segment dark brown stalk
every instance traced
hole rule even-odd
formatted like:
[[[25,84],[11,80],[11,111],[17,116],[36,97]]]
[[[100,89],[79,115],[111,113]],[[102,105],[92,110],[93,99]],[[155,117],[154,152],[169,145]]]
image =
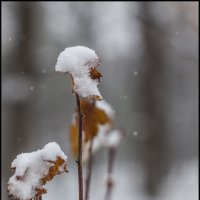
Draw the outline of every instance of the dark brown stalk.
[[[85,200],[88,200],[89,198],[90,182],[91,182],[92,166],[93,160],[92,151],[93,139],[90,140],[89,152],[89,156],[87,166],[87,174],[85,184],[86,182],[85,196]]]
[[[85,200],[88,200],[89,198],[90,185],[91,181],[92,167],[93,160],[92,153],[93,139],[90,140],[89,152],[89,156],[87,166],[87,174],[85,182],[86,183],[85,194]],[[96,101],[93,99],[92,101],[92,105],[95,106]]]
[[[79,200],[83,200],[83,181],[82,164],[82,121],[83,115],[81,111],[80,101],[79,96],[80,95],[76,94],[76,99],[78,111],[79,124],[78,137],[78,157],[76,161],[77,162],[78,170],[78,174],[79,190]]]
[[[108,153],[108,172],[107,177],[108,175],[106,182],[106,187],[107,185],[106,191],[105,200],[110,200],[111,198],[111,196],[113,185],[114,184],[112,178],[113,169],[115,156],[116,150],[115,148],[109,148]]]

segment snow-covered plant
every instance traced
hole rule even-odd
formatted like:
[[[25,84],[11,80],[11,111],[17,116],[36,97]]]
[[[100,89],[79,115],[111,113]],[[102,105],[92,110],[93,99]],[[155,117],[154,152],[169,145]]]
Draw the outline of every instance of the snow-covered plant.
[[[8,188],[8,192],[10,196],[16,199],[21,200],[41,200],[43,194],[47,193],[47,190],[42,187],[56,175],[68,171],[67,161],[67,157],[64,153],[60,148],[58,144],[54,142],[52,142],[45,145],[43,149],[35,151],[35,152],[19,154],[14,160],[11,165],[11,167],[14,171],[14,175],[10,178],[8,184],[7,183]]]
[[[90,184],[90,180],[92,169],[92,154],[102,147],[108,148],[109,155],[108,160],[108,166],[107,187],[106,200],[110,196],[112,184],[111,178],[115,153],[123,137],[122,131],[118,130],[113,130],[114,120],[114,112],[112,108],[102,97],[97,86],[100,82],[101,74],[97,69],[100,63],[99,57],[96,55],[95,51],[87,47],[79,46],[66,48],[58,57],[55,69],[56,71],[69,74],[71,78],[72,90],[76,97],[76,102],[77,106],[74,113],[72,123],[70,127],[70,142],[73,153],[76,158],[78,172],[79,194],[79,200],[88,200]],[[13,161],[11,166],[15,173],[9,180],[8,185],[8,194],[18,200],[42,200],[42,194],[48,193],[47,191],[43,186],[47,181],[51,180],[54,176],[63,172],[67,172],[67,158],[58,145],[54,142],[46,144],[43,149],[30,153],[22,153]],[[86,178],[85,197],[83,199],[83,175],[82,164],[82,163],[87,161],[88,174]]]
[[[83,128],[82,132],[83,136],[82,145],[82,158],[83,163],[87,163],[87,174],[85,180],[85,200],[87,200],[88,199],[92,169],[92,154],[102,146],[102,142],[103,137],[100,136],[103,135],[112,127],[113,113],[111,106],[104,100],[95,102],[94,100],[82,99],[80,102],[83,115],[84,115],[83,122]],[[71,148],[74,155],[76,157],[78,153],[78,113],[76,108],[73,118],[72,123],[70,127],[70,136]]]
[[[108,120],[105,114],[95,109],[91,106],[84,100],[80,101],[80,96],[88,100],[92,100],[95,105],[95,100],[102,100],[102,97],[99,91],[97,86],[100,81],[101,73],[97,69],[100,63],[99,57],[96,55],[95,51],[87,47],[83,46],[76,46],[74,47],[70,47],[65,49],[58,57],[57,62],[55,68],[56,71],[70,74],[72,81],[72,92],[76,94],[77,112],[77,116],[75,119],[78,125],[76,130],[74,127],[74,136],[76,143],[76,154],[77,158],[76,160],[78,168],[79,195],[79,200],[83,200],[83,185],[82,162],[82,143],[83,141],[82,130],[88,129],[90,130],[83,140],[90,140],[93,134],[95,134],[97,127],[96,125],[91,123],[89,126],[86,125],[90,123],[90,117],[87,116],[91,113],[87,112],[85,116],[84,115],[83,112],[88,110],[88,107],[93,109],[91,111],[96,117],[96,114],[101,116],[96,118],[96,120],[101,123],[106,123],[104,122]],[[84,117],[84,121],[88,122],[83,124],[83,115]],[[94,126],[91,128],[89,127]]]
[[[105,145],[108,149],[108,166],[107,170],[106,179],[105,179],[107,190],[106,188],[105,200],[110,200],[111,198],[111,194],[112,188],[114,184],[113,175],[112,176],[113,172],[115,156],[117,150],[125,135],[124,131],[123,131],[119,129],[113,129],[115,130],[111,130],[108,134],[105,141]]]
[[[104,100],[95,102],[83,99],[81,101],[81,106],[84,117],[83,120],[83,133],[82,131],[83,137],[82,145],[83,163],[88,162],[88,170],[86,180],[86,200],[88,199],[88,182],[90,178],[91,174],[92,166],[91,168],[92,162],[91,164],[92,155],[99,149],[104,147],[108,149],[108,169],[106,177],[106,187],[107,185],[106,199],[110,199],[109,198],[111,194],[111,189],[114,183],[112,176],[113,171],[114,159],[116,151],[120,144],[124,136],[124,131],[117,129],[113,129],[114,123],[114,118],[115,116],[114,111],[110,104]],[[78,131],[78,118],[77,120],[78,114],[76,109],[73,118],[72,123],[70,127],[70,136],[71,148],[74,156],[77,156],[78,148],[78,137],[77,139]]]
[[[107,138],[107,134],[111,129],[113,125],[114,113],[114,112],[111,106],[104,100],[95,102],[84,99],[83,98],[80,102],[83,115],[84,115],[83,122],[83,129],[82,133],[83,135],[83,139],[82,143],[83,147],[82,152],[83,150],[83,162],[86,162],[90,156],[88,155],[89,151],[90,141],[93,140],[92,151],[92,153],[96,152],[100,147],[105,146],[105,143]],[[77,108],[74,113],[72,123],[70,127],[70,134],[71,148],[74,155],[75,156],[77,156],[78,148],[78,137],[77,139],[78,131],[78,117]]]
[[[58,57],[57,62],[55,68],[56,71],[69,74],[71,78],[72,86],[72,91],[76,96],[77,107],[73,116],[72,123],[70,127],[70,136],[71,148],[74,155],[77,159],[78,170],[79,192],[79,200],[83,200],[83,185],[82,162],[88,162],[88,174],[86,178],[85,200],[88,200],[89,187],[90,183],[90,179],[92,167],[92,154],[101,147],[108,147],[109,152],[117,148],[121,140],[122,136],[121,132],[117,130],[110,132],[113,125],[114,113],[112,108],[102,97],[97,87],[99,83],[102,76],[100,72],[97,69],[100,63],[99,57],[96,55],[95,51],[87,47],[81,46],[77,46],[66,48]],[[101,101],[95,101],[97,100],[103,100]]]
[[[65,73],[69,73],[72,79],[72,87],[73,85],[72,91],[82,97],[87,98],[101,100],[102,98],[97,86],[99,83],[101,75],[102,76],[100,72],[96,69],[99,65],[100,64],[100,60],[98,56],[96,55],[95,51],[87,47],[83,46],[76,46],[74,47],[69,47],[60,53],[55,68],[56,71]]]

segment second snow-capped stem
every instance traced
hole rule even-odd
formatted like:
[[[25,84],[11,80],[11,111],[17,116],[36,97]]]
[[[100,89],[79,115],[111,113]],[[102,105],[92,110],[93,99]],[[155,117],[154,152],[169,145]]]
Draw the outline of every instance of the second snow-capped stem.
[[[83,115],[81,111],[80,100],[79,96],[76,92],[76,100],[78,112],[79,123],[78,136],[78,156],[76,162],[77,162],[78,170],[78,174],[79,190],[79,200],[83,200],[83,180],[82,163],[82,121]]]
[[[116,148],[114,148],[110,147],[108,150],[108,169],[106,183],[106,187],[107,187],[106,189],[105,200],[109,200],[111,199],[111,195],[113,184],[114,184],[112,178],[113,169],[115,156],[116,152]]]

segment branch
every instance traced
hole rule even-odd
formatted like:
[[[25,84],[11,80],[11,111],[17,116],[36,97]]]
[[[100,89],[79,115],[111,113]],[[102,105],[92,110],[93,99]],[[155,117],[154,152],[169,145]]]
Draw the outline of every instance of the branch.
[[[76,99],[78,111],[79,124],[78,137],[78,157],[76,161],[77,162],[78,170],[78,174],[79,190],[79,200],[83,200],[83,181],[82,164],[82,121],[83,115],[81,111],[81,109],[79,96],[76,92]]]

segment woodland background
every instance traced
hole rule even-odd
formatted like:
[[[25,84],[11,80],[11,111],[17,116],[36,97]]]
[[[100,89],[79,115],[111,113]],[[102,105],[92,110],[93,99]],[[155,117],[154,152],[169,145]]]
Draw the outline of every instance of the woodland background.
[[[12,173],[10,166],[16,155],[22,152],[29,152],[42,148],[47,142],[56,141],[68,156],[69,160],[69,174],[57,176],[51,183],[47,184],[48,192],[43,198],[47,200],[64,199],[78,199],[78,188],[75,162],[70,150],[68,131],[75,105],[75,98],[71,91],[69,77],[56,73],[54,68],[58,55],[66,47],[78,45],[83,45],[94,49],[102,61],[99,69],[103,75],[99,87],[103,97],[114,107],[117,126],[126,128],[127,136],[120,148],[117,155],[114,175],[116,183],[113,193],[113,200],[134,200],[158,199],[163,200],[198,200],[198,74],[198,36],[199,32],[198,21],[198,2],[2,2],[2,199],[7,200],[6,184]],[[103,180],[106,169],[106,150],[101,150],[95,155],[95,159],[90,199],[102,200],[106,189]]]

